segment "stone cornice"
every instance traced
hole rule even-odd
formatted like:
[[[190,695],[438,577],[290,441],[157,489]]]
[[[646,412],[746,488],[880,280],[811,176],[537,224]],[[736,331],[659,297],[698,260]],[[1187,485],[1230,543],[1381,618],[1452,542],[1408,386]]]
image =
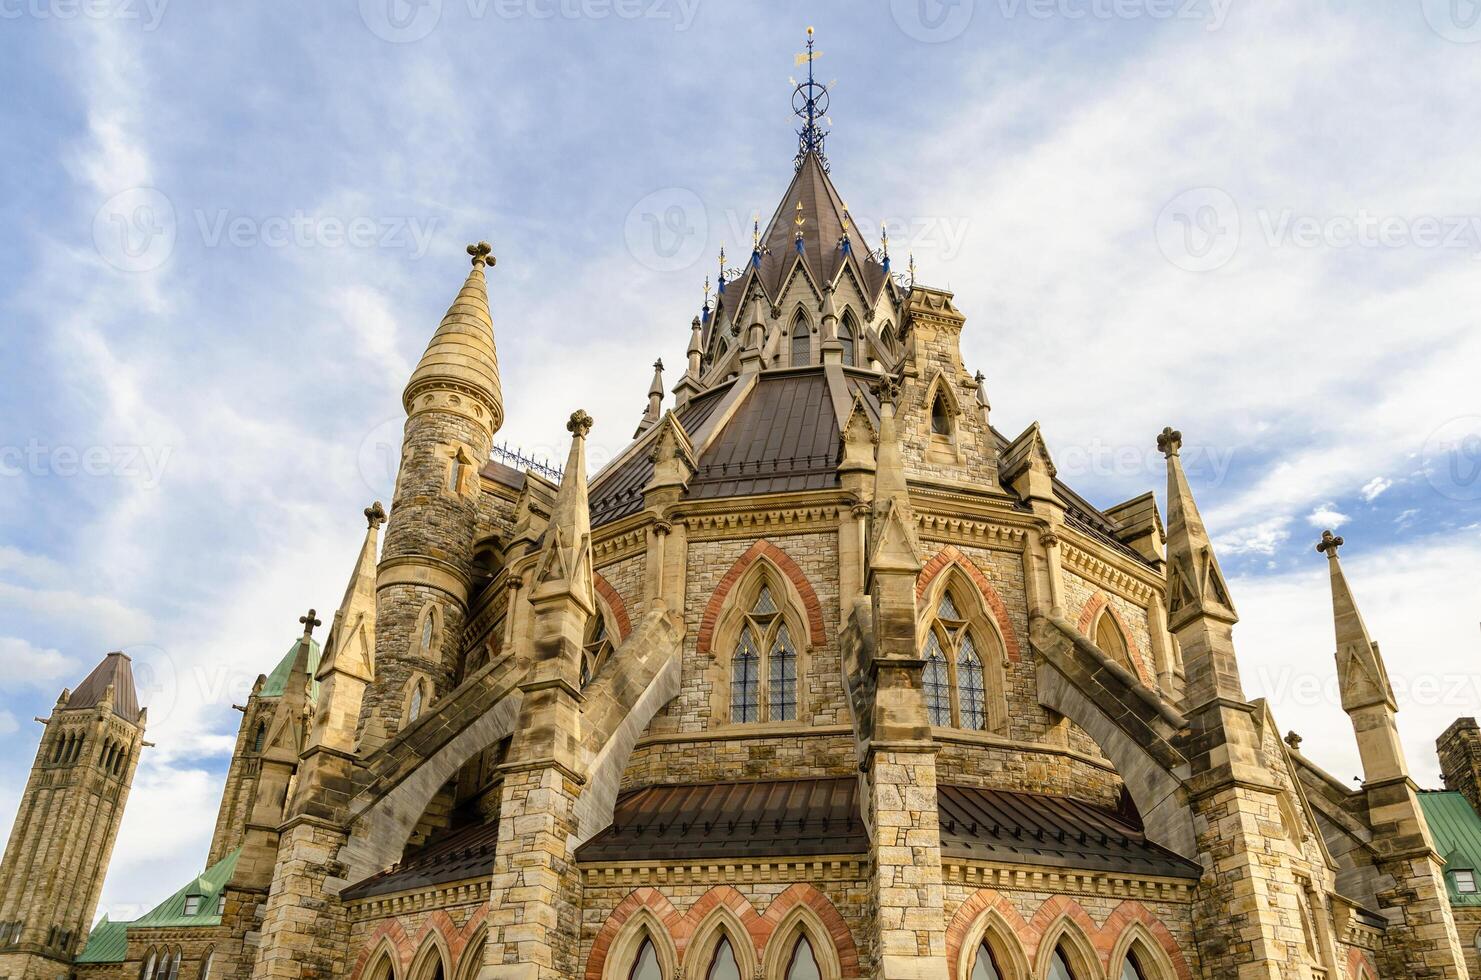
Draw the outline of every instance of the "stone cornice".
[[[653,515],[645,511],[618,522],[601,527],[593,534],[592,553],[594,566],[600,567],[643,554],[647,544],[647,528],[653,521]]]
[[[461,881],[440,884],[422,889],[372,896],[345,902],[350,920],[361,921],[455,906],[481,904],[488,902],[491,881],[486,875]]]
[[[1028,891],[1061,894],[1080,894],[1186,904],[1192,902],[1197,881],[1177,878],[1154,877],[1137,874],[1095,870],[1050,868],[1038,865],[974,861],[942,856],[943,883],[976,889],[989,888],[1001,891]]]
[[[585,887],[631,888],[642,885],[657,887],[666,886],[750,883],[781,883],[837,881],[861,881],[867,876],[870,857],[866,854],[777,858],[718,858],[694,861],[643,861],[582,864],[581,871]]]
[[[922,538],[961,545],[992,548],[1017,552],[1023,552],[1031,522],[1020,523],[993,518],[981,519],[952,514],[934,513],[918,509],[916,516],[918,532]]]
[[[1134,570],[1128,562],[1069,526],[1065,526],[1061,529],[1061,555],[1066,567],[1092,583],[1123,596],[1144,608],[1164,589],[1164,581],[1149,570]],[[1086,544],[1094,544],[1096,550],[1092,551]]]
[[[710,540],[734,537],[741,531],[745,535],[777,536],[793,534],[826,532],[836,530],[841,514],[851,513],[838,502],[832,502],[790,507],[773,505],[746,510],[743,504],[711,512],[687,514],[683,519],[691,540]]]

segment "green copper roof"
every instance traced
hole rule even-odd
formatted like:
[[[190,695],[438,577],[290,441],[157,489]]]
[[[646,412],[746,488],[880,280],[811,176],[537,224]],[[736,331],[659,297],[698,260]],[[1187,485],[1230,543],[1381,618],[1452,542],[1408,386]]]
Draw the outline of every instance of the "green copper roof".
[[[159,905],[134,921],[112,922],[105,917],[91,931],[78,963],[105,963],[122,962],[126,954],[128,928],[179,928],[216,926],[220,924],[219,898],[231,878],[241,851],[239,847],[181,888]],[[198,897],[194,913],[186,914],[187,902],[192,897]]]
[[[1446,881],[1451,905],[1481,906],[1481,892],[1460,893],[1456,888],[1454,870],[1472,870],[1477,882],[1481,884],[1481,817],[1461,793],[1452,791],[1424,791],[1418,797],[1437,850],[1446,861]]]
[[[283,694],[302,640],[302,636],[292,644],[289,650],[269,675],[260,696],[275,697]],[[309,638],[309,653],[307,669],[311,679],[310,688],[310,698],[316,700],[318,693],[318,681],[312,679],[317,672],[321,657],[321,646],[316,640]]]

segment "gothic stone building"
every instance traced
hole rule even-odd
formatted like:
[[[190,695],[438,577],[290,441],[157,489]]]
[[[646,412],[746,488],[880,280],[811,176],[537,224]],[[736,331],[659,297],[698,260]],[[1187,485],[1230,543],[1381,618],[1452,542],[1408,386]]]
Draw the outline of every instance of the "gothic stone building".
[[[1236,607],[1181,466],[1179,432],[1165,429],[1166,514],[1149,494],[1099,509],[1060,481],[1037,425],[1011,438],[992,427],[985,388],[960,355],[966,319],[950,292],[891,274],[888,255],[859,246],[810,122],[787,190],[744,267],[727,273],[691,329],[687,364],[669,406],[658,374],[632,445],[593,475],[584,463],[590,417],[570,415],[571,453],[559,477],[490,460],[505,413],[487,285],[494,259],[484,244],[404,390],[405,439],[390,516],[376,505],[321,652],[314,618],[246,704],[205,871],[139,920],[90,924],[145,729],[126,658],[113,654],[51,712],[0,875],[0,978],[96,980],[1101,980],[1466,978],[1481,917],[1475,882],[1481,851],[1481,730],[1462,720],[1441,740],[1451,793],[1422,794],[1408,775],[1384,663],[1357,610],[1331,536],[1321,546],[1331,574],[1337,666],[1365,775],[1360,788],[1343,786],[1281,737],[1270,704],[1247,698],[1232,638]]]

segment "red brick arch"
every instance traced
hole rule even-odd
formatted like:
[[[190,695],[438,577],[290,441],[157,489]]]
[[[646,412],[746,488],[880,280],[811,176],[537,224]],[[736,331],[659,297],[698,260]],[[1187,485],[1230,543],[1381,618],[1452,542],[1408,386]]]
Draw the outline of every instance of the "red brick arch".
[[[1155,689],[1156,686],[1144,661],[1144,657],[1137,646],[1129,626],[1116,607],[1110,604],[1108,595],[1103,591],[1098,591],[1086,604],[1081,614],[1078,624],[1079,632],[1094,644],[1095,638],[1090,631],[1100,611],[1104,608],[1115,621],[1127,646],[1128,653],[1142,682],[1147,686]]]
[[[620,594],[601,573],[593,571],[593,581],[595,590],[611,611],[618,631],[618,642],[625,640],[631,631],[630,619],[623,600]]]
[[[721,579],[703,614],[697,638],[697,649],[700,654],[710,653],[714,632],[727,596],[756,561],[764,558],[772,564],[793,584],[802,600],[808,624],[810,642],[815,647],[824,643],[824,631],[821,603],[806,576],[793,559],[777,546],[763,539],[754,543],[731,567]]]
[[[1101,927],[1099,935],[1093,938],[1097,948],[1103,957],[1108,957],[1128,926],[1135,922],[1144,926],[1171,962],[1179,980],[1191,980],[1191,970],[1176,939],[1166,925],[1141,903],[1133,900],[1126,900],[1116,907]],[[1106,963],[1108,970],[1116,964]]]
[[[724,885],[713,887],[703,895],[683,914],[678,913],[663,894],[650,887],[639,888],[624,898],[604,923],[595,940],[584,974],[585,980],[601,980],[609,952],[625,925],[640,908],[648,908],[668,931],[682,963],[691,939],[717,907],[724,906],[740,921],[754,948],[757,962],[761,962],[768,942],[787,914],[798,905],[806,905],[822,923],[834,945],[844,979],[851,980],[860,976],[859,954],[848,925],[829,899],[812,885],[800,883],[791,886],[774,899],[764,913],[758,914],[748,899],[732,886]]]
[[[1348,980],[1373,980],[1378,976],[1378,972],[1372,959],[1371,954],[1357,947],[1349,947],[1345,962]]]
[[[1021,648],[1006,606],[1000,595],[973,561],[955,546],[947,544],[922,569],[917,578],[915,592],[917,603],[921,600],[937,577],[951,566],[957,566],[974,583],[991,611],[1004,640],[1005,654],[1011,662],[1021,661]]]
[[[1023,950],[1025,959],[1031,964],[1037,947],[1037,936],[1008,899],[999,892],[989,889],[982,889],[970,896],[958,909],[948,926],[946,935],[948,969],[954,969],[962,954],[962,948],[967,935],[978,920],[987,912],[995,910],[1015,933]],[[958,975],[954,971],[950,976]]]

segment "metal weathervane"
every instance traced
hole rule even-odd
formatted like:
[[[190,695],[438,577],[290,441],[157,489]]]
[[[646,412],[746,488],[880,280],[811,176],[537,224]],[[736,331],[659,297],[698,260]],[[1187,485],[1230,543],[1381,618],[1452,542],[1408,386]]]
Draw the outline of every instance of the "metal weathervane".
[[[814,51],[814,31],[812,27],[807,27],[807,52],[796,55],[795,65],[807,64],[808,70],[806,81],[799,83],[794,80],[793,110],[804,123],[799,132],[799,148],[795,163],[796,168],[800,169],[806,154],[815,153],[825,172],[829,171],[824,149],[825,131],[819,123],[827,115],[829,104],[828,87],[814,80],[813,62],[823,54]]]

